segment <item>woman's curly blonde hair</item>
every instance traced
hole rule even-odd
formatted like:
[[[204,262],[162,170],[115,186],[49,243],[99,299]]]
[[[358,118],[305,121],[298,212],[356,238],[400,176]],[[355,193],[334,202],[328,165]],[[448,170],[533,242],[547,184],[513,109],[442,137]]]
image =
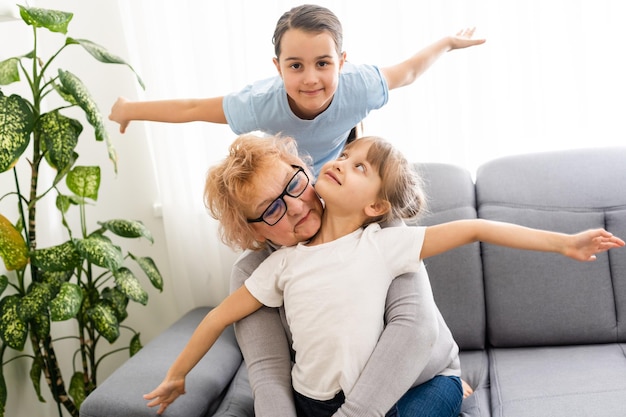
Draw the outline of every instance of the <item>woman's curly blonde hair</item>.
[[[255,241],[252,226],[248,223],[245,212],[251,201],[258,191],[255,187],[255,177],[261,172],[269,172],[282,162],[291,165],[298,165],[307,169],[307,164],[298,154],[297,145],[293,138],[280,136],[260,137],[253,134],[246,134],[238,137],[230,146],[228,155],[218,164],[210,168],[207,174],[204,192],[204,202],[211,216],[219,221],[219,231],[221,240],[232,249],[248,249],[257,250],[266,247],[266,242]]]

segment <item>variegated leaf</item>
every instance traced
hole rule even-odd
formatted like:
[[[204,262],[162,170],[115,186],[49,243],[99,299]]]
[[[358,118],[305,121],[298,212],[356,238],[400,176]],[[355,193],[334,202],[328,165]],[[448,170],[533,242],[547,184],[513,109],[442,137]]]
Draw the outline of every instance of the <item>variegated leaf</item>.
[[[103,302],[99,302],[88,310],[88,315],[98,333],[104,337],[109,343],[113,343],[119,336],[119,325],[112,308]]]
[[[0,297],[8,285],[8,277],[5,275],[0,275]]]
[[[81,404],[85,400],[86,396],[85,383],[84,374],[81,372],[75,372],[72,376],[70,383],[69,392],[70,395],[73,399],[77,409],[80,409]]]
[[[48,304],[53,297],[52,291],[50,285],[43,283],[35,282],[30,285],[26,294],[22,298],[21,302],[18,307],[18,313],[23,321],[27,322],[36,315],[43,312],[47,308]]]
[[[46,271],[59,272],[72,270],[73,269],[80,265],[81,260],[80,255],[76,249],[72,241],[68,241],[59,245],[35,250],[31,254],[31,263],[40,269]]]
[[[151,233],[144,225],[141,221],[135,221],[119,219],[115,219],[104,222],[98,222],[99,225],[117,235],[123,237],[131,238],[144,237],[152,243],[154,243]]]
[[[45,28],[53,32],[66,34],[68,25],[73,17],[73,13],[47,9],[30,7],[30,8],[19,5],[20,13],[22,20],[27,24],[39,28]]]
[[[116,284],[120,291],[126,295],[131,300],[141,303],[142,305],[146,305],[148,301],[148,295],[132,272],[127,268],[123,267],[113,272]]]
[[[0,85],[7,85],[20,80],[18,65],[19,59],[14,57],[0,62]]]
[[[19,159],[28,146],[35,119],[28,102],[18,95],[5,96],[0,89],[0,173],[11,169]]]
[[[45,399],[41,396],[41,385],[40,383],[42,374],[43,366],[43,360],[41,356],[37,355],[33,360],[31,365],[30,376],[31,382],[32,380],[33,387],[37,395],[40,402],[45,403]]]
[[[28,253],[28,246],[20,233],[15,228],[8,219],[0,214],[0,256],[3,260],[7,270],[17,270],[23,268],[29,262]]]
[[[95,201],[97,201],[101,178],[100,167],[98,166],[75,166],[68,174],[66,178],[66,183],[69,189],[79,197],[89,198]]]
[[[143,347],[140,340],[140,334],[136,333],[132,338],[130,342],[129,348],[129,352],[131,357],[135,355]]]
[[[73,96],[76,102],[84,111],[88,121],[94,128],[97,141],[105,141],[110,159],[113,163],[115,172],[117,172],[117,154],[113,147],[107,132],[105,128],[101,114],[95,102],[92,98],[89,92],[80,79],[70,72],[59,69],[59,78],[65,90]]]
[[[43,312],[34,316],[29,322],[31,328],[31,332],[34,332],[39,339],[44,339],[50,335],[51,328],[50,319],[49,315],[47,310]]]
[[[140,77],[132,67],[128,63],[118,56],[112,54],[102,46],[86,39],[76,39],[69,37],[66,40],[66,44],[79,44],[86,50],[96,59],[101,62],[105,63],[120,64],[125,65],[135,74],[140,85],[145,91],[145,85]]]
[[[135,260],[147,276],[154,287],[162,292],[163,288],[163,278],[155,263],[152,258],[148,257],[138,257],[129,252],[130,257]]]
[[[117,318],[120,323],[124,321],[128,317],[127,306],[129,300],[127,296],[117,288],[113,288],[107,287],[102,290],[101,295],[102,299],[107,301],[111,305],[115,312]]]
[[[5,344],[16,350],[21,351],[24,347],[28,332],[28,325],[20,317],[18,313],[18,307],[20,303],[20,297],[17,295],[9,295],[0,300],[0,336]]]
[[[74,150],[77,145],[79,137],[83,129],[82,125],[79,121],[67,117],[56,111],[43,114],[37,121],[36,128],[40,133],[46,153],[46,159],[50,165],[57,170],[63,170],[75,161],[75,154]]]
[[[76,317],[80,309],[83,298],[83,294],[79,286],[72,283],[66,282],[62,284],[59,292],[54,299],[51,300],[50,305],[50,313],[52,321],[64,321]]]
[[[96,236],[91,236],[85,239],[75,241],[77,250],[83,258],[88,260],[89,262],[112,271],[118,270],[121,266],[123,262],[123,255],[120,248],[107,240]]]

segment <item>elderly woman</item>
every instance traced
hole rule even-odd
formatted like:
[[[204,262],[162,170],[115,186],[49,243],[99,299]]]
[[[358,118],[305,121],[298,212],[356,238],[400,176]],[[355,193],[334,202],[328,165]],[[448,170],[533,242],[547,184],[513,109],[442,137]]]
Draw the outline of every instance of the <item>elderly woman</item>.
[[[205,200],[211,215],[220,221],[221,239],[231,247],[246,250],[234,265],[231,281],[231,290],[239,288],[259,264],[277,247],[293,245],[311,238],[320,227],[323,205],[313,188],[307,166],[298,155],[295,142],[288,138],[260,138],[245,134],[234,142],[226,159],[210,170],[206,181]],[[434,345],[427,344],[421,336],[420,307],[416,294],[418,278],[416,274],[405,274],[393,280],[387,295],[384,330],[370,359],[336,416],[383,416],[396,404],[400,416],[452,416],[458,404],[447,404],[450,390],[458,390],[459,386],[440,376],[460,376],[458,349],[447,326],[438,311],[438,336]],[[255,400],[256,417],[296,417],[291,380],[291,339],[283,308],[262,308],[236,324],[235,332],[246,363]],[[430,357],[426,366],[419,369],[415,366],[416,358],[425,356]],[[304,177],[307,182],[306,188],[299,185]],[[423,267],[419,274],[427,274]]]

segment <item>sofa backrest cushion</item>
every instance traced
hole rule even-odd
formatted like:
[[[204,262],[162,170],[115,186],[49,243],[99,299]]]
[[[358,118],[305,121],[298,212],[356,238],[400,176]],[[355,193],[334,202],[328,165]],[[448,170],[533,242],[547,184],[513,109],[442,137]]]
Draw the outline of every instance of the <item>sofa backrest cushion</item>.
[[[486,339],[486,325],[483,284],[479,245],[474,243],[425,260],[425,264],[430,278],[435,300],[459,347],[464,350],[484,348]],[[417,220],[418,224],[429,225],[453,220],[476,218],[475,191],[472,177],[467,170],[451,165],[432,163],[424,163],[414,166],[423,179],[428,203],[428,212]]]
[[[481,243],[484,273],[488,336],[489,343],[496,347],[508,347],[620,342],[626,342],[626,250],[620,249],[600,254],[595,262],[579,262],[556,254],[514,250]],[[626,148],[595,148],[512,156],[494,160],[480,167],[476,176],[476,189],[478,214],[481,218],[504,221],[532,227],[570,233],[602,227],[621,237],[626,237]]]

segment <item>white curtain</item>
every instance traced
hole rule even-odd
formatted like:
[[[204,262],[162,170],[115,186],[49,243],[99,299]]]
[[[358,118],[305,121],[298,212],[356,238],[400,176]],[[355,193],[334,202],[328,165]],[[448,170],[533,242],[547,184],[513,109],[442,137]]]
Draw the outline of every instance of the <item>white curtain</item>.
[[[344,48],[351,62],[390,65],[405,59],[432,41],[466,27],[477,26],[476,37],[487,37],[487,44],[446,54],[413,85],[391,92],[389,105],[367,117],[364,133],[383,136],[393,141],[413,161],[432,161],[459,164],[473,172],[482,162],[502,155],[569,148],[625,145],[626,69],[622,29],[626,14],[626,3],[621,0],[493,0],[485,1],[447,0],[431,1],[397,0],[356,2],[345,0],[317,1],[337,13],[344,26]],[[120,0],[132,63],[145,80],[146,90],[121,93],[132,99],[146,100],[224,95],[258,79],[274,75],[272,37],[274,26],[281,13],[303,1],[283,0],[265,1],[251,0]],[[204,176],[208,167],[223,157],[234,135],[227,126],[196,123],[181,125],[145,123],[161,189],[163,213],[179,305],[187,306],[219,301],[227,292],[227,283],[234,254],[218,242],[216,223],[207,215],[202,199]]]

